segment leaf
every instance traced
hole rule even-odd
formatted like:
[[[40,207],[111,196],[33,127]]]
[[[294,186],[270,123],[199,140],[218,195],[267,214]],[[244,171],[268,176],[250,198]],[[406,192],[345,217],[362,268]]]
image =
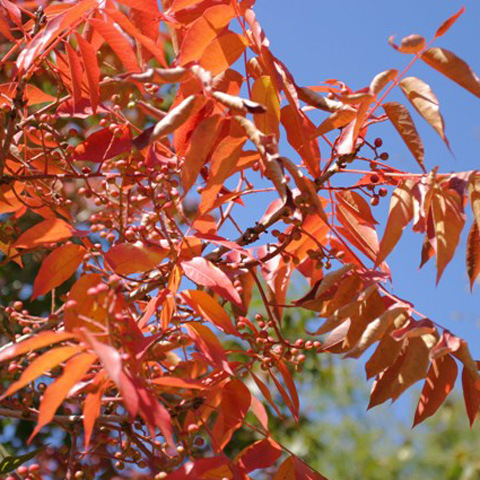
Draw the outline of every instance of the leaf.
[[[279,358],[275,365],[282,376],[285,384],[288,390],[292,401],[291,403],[293,407],[293,412],[294,418],[298,419],[298,414],[300,406],[299,401],[298,393],[294,382],[290,372],[283,361]]]
[[[237,61],[245,50],[248,44],[248,40],[242,35],[229,31],[227,31],[215,38],[205,49],[199,60],[199,65],[209,72],[214,76],[216,76],[225,71],[233,64]]]
[[[76,272],[87,250],[83,246],[75,244],[66,244],[57,248],[48,255],[43,261],[39,271],[34,281],[32,299],[44,295],[62,284]]]
[[[222,451],[232,438],[233,433],[241,427],[243,423],[251,404],[251,395],[249,390],[242,381],[234,378],[222,386],[221,392],[222,398],[220,408],[220,414],[215,425],[214,430],[219,429],[218,448]]]
[[[143,242],[139,241],[134,244],[124,243],[120,243],[115,245],[108,250],[105,255],[105,260],[116,273],[122,275],[129,275],[133,273],[144,272],[157,268],[160,263],[168,254],[168,250],[159,246],[146,244]]]
[[[50,51],[49,46],[55,40],[67,29],[73,30],[83,19],[82,17],[92,10],[97,8],[97,0],[85,0],[75,3],[72,7],[48,21],[46,26],[23,48],[17,58],[16,63],[21,73],[27,71],[35,61],[39,61],[45,55]]]
[[[425,340],[421,337],[415,337],[408,340],[404,350],[392,365],[379,375],[375,381],[372,389],[370,398],[369,409],[390,399],[395,400],[409,387],[426,376],[429,362],[429,350]]]
[[[473,290],[473,286],[477,277],[480,273],[480,234],[478,225],[477,221],[473,221],[467,240],[466,258],[467,272],[469,277],[470,283],[470,289]]]
[[[250,370],[250,373],[260,391],[279,417],[283,417],[278,407],[275,403],[272,396],[270,389],[265,385],[265,383]]]
[[[202,192],[200,204],[198,208],[200,214],[204,214],[214,208],[216,201],[226,179],[234,173],[241,156],[245,138],[241,138],[235,139],[231,137],[226,137],[217,145],[211,156],[209,177],[206,186]]]
[[[183,378],[179,378],[170,376],[163,377],[157,377],[150,381],[152,384],[163,386],[175,388],[188,389],[196,389],[203,390],[207,388],[206,386],[197,380],[192,380]]]
[[[468,190],[471,207],[474,215],[475,220],[480,230],[480,179],[478,176],[478,172],[474,171],[470,176],[468,183]]]
[[[452,258],[458,244],[461,232],[465,222],[464,214],[461,210],[460,200],[447,192],[436,188],[431,201],[431,205],[435,229],[437,269],[437,285],[445,268]]]
[[[450,355],[446,355],[433,361],[429,369],[416,411],[413,426],[414,427],[434,414],[442,404],[450,392],[453,388],[458,372],[458,368],[454,359]]]
[[[372,214],[370,206],[366,200],[358,193],[352,190],[343,190],[335,193],[336,200],[351,213],[361,222],[363,222],[372,225],[378,224]]]
[[[71,237],[76,233],[74,228],[63,220],[56,217],[54,217],[43,221],[30,228],[21,234],[21,235],[12,246],[15,248],[22,248],[29,249],[41,246],[45,244],[59,242],[67,239]]]
[[[452,52],[442,48],[435,47],[427,50],[422,54],[421,59],[427,63],[427,64],[464,88],[474,95],[480,98],[480,80],[467,63],[458,57]]]
[[[414,77],[405,77],[399,84],[403,92],[408,99],[421,116],[435,129],[445,143],[449,148],[449,143],[445,135],[445,128],[443,118],[439,109],[439,103],[437,98],[431,89],[426,83],[419,79]]]
[[[167,64],[165,60],[165,53],[161,47],[151,38],[143,34],[129,19],[129,18],[120,11],[112,8],[106,8],[105,11],[113,20],[117,24],[130,36],[133,38],[147,50],[151,53],[162,66],[167,67]],[[150,16],[155,9],[156,2],[154,1],[150,3],[151,5]]]
[[[285,129],[287,135],[287,139],[291,146],[298,152],[307,168],[309,173],[315,178],[320,177],[320,150],[318,142],[315,138],[315,126],[311,121],[302,111],[297,109],[289,104],[281,109],[281,122]]]
[[[211,262],[201,257],[195,257],[192,259],[181,263],[182,268],[186,276],[192,281],[197,284],[211,289],[224,298],[232,303],[243,311],[244,309],[240,295],[234,287],[231,281],[225,273]]]
[[[66,346],[49,350],[45,353],[34,359],[23,372],[19,380],[9,385],[8,389],[4,392],[0,398],[2,400],[6,397],[13,394],[35,380],[39,377],[46,374],[52,369],[82,350],[82,348],[78,346]]]
[[[221,343],[209,328],[204,325],[197,322],[186,322],[185,325],[190,336],[199,349],[210,362],[228,373],[233,374],[228,362],[225,352]]]
[[[126,125],[121,128],[121,135],[117,136],[107,128],[96,131],[88,136],[84,141],[76,146],[72,156],[73,160],[80,161],[85,161],[97,163],[101,163],[111,158],[131,151],[133,146],[130,128]]]
[[[258,441],[250,445],[241,451],[237,456],[234,463],[237,463],[248,473],[257,469],[270,467],[276,462],[282,453],[282,447],[270,438],[266,438],[266,439]]]
[[[424,148],[422,140],[418,133],[412,118],[406,108],[398,102],[387,102],[382,105],[388,117],[404,141],[406,145],[422,169],[426,174],[426,170],[424,164]]]
[[[52,383],[48,386],[44,393],[39,407],[38,422],[29,439],[29,441],[40,431],[42,427],[48,424],[53,418],[58,408],[66,397],[71,389],[83,378],[90,368],[93,362],[97,359],[97,355],[85,353],[76,356],[69,360],[66,364],[62,374]]]
[[[344,127],[354,120],[357,115],[357,111],[351,107],[346,106],[334,112],[325,120],[318,126],[313,135],[315,137],[326,134],[327,133],[334,129]]]
[[[186,98],[179,104],[170,110],[165,117],[156,124],[151,135],[150,140],[151,143],[159,139],[172,133],[188,119],[194,108],[196,97],[195,95],[191,95]]]
[[[280,466],[272,480],[328,480],[327,478],[317,472],[314,471],[297,457],[293,455],[285,460]]]
[[[256,79],[252,87],[252,92],[251,96],[252,100],[266,107],[266,112],[264,113],[254,115],[254,121],[258,129],[265,134],[272,134],[279,135],[280,111],[280,99],[270,76],[265,75]]]
[[[478,382],[477,383],[465,366],[462,371],[462,383],[464,398],[465,405],[468,417],[470,422],[471,427],[475,421],[477,417],[480,406],[480,386]]]
[[[415,54],[419,52],[424,48],[425,44],[425,38],[417,34],[413,34],[403,38],[399,47],[393,43],[393,37],[390,37],[389,40],[390,45],[398,51],[402,53],[411,54]]]
[[[44,445],[32,451],[22,455],[16,456],[8,455],[3,458],[0,463],[0,474],[6,474],[14,471],[21,465],[30,460],[34,458],[45,449],[48,445]]]
[[[78,56],[74,50],[68,42],[65,44],[67,53],[70,70],[70,74],[72,87],[72,98],[74,107],[79,104],[82,96],[81,87],[81,82],[83,74],[83,70]]]
[[[93,391],[87,394],[84,404],[83,410],[84,441],[85,449],[87,452],[89,446],[95,422],[101,412],[102,397],[108,385],[106,381],[106,376],[104,371],[100,371],[95,377],[92,383]]]
[[[46,331],[37,334],[21,342],[12,344],[5,348],[6,347],[0,348],[0,362],[12,359],[23,354],[48,346],[50,346],[56,343],[73,338],[73,334],[69,332],[62,332]]]
[[[220,123],[221,120],[220,115],[216,114],[207,117],[200,122],[193,132],[189,142],[189,148],[186,154],[185,159],[182,165],[181,178],[181,182],[185,193],[189,191],[194,184],[212,149],[219,133]]]
[[[218,91],[212,93],[213,97],[225,106],[232,109],[242,111],[246,113],[264,113],[267,111],[266,107],[259,103],[240,97],[232,95]]]
[[[234,9],[229,5],[217,5],[206,9],[201,17],[199,18],[190,26],[185,35],[181,46],[177,63],[182,66],[193,61],[199,61],[208,45],[216,38],[221,29],[228,25],[235,15]]]
[[[105,40],[129,72],[137,72],[141,71],[135,54],[128,40],[114,25],[110,19],[90,18],[89,21],[95,29]]]
[[[359,358],[372,344],[381,339],[392,324],[405,321],[408,317],[408,313],[404,307],[392,307],[383,313],[376,319],[369,323],[356,344],[348,353],[346,356],[353,358]]]
[[[229,316],[222,306],[212,297],[203,291],[197,290],[185,290],[180,294],[186,303],[205,319],[224,332],[230,334],[238,336],[239,335],[232,322]]]
[[[442,24],[437,30],[435,34],[435,38],[437,38],[444,35],[451,27],[456,21],[460,15],[462,15],[465,11],[465,7],[461,7],[459,11],[450,17],[444,22]]]
[[[89,89],[89,93],[93,114],[96,114],[97,108],[101,100],[100,97],[100,89],[99,85],[100,79],[100,69],[98,65],[97,56],[93,46],[83,38],[80,34],[76,33],[76,37],[82,58],[87,78]]]
[[[406,180],[399,185],[394,191],[392,195],[387,223],[383,237],[380,243],[379,250],[376,261],[377,265],[381,264],[393,249],[401,237],[403,230],[413,217],[413,209],[412,190],[414,183],[410,180]]]
[[[390,81],[394,80],[398,74],[398,70],[394,69],[390,69],[380,73],[375,76],[370,84],[369,90],[372,94],[377,95],[388,83]]]

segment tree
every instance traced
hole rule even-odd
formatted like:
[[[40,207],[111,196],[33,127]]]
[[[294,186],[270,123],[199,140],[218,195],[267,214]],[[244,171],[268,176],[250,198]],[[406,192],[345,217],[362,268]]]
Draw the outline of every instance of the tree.
[[[0,411],[4,417],[22,419],[22,434],[31,442],[56,436],[47,426],[55,422],[65,433],[65,445],[54,444],[40,452],[31,476],[78,478],[247,478],[259,468],[274,479],[325,479],[275,439],[269,429],[269,416],[300,418],[300,404],[293,371],[301,372],[307,355],[336,354],[357,358],[368,352],[367,377],[375,379],[369,407],[397,398],[418,380],[424,382],[414,421],[415,426],[435,413],[453,388],[460,364],[467,416],[473,424],[480,404],[480,376],[465,341],[424,316],[389,288],[390,271],[386,262],[408,224],[425,235],[421,264],[436,256],[437,283],[455,251],[465,220],[465,205],[470,201],[474,217],[468,240],[467,269],[472,286],[479,273],[480,178],[477,171],[447,174],[425,167],[423,143],[407,107],[387,99],[396,86],[449,146],[438,102],[430,86],[409,73],[419,60],[480,97],[480,80],[458,55],[431,44],[454,24],[463,9],[440,26],[431,42],[414,34],[391,46],[412,59],[402,72],[392,69],[374,76],[369,86],[356,92],[337,79],[309,88],[297,85],[291,72],[273,53],[252,9],[254,0],[164,0],[161,10],[155,0],[52,2],[33,11],[31,3],[2,1],[0,7],[3,77],[1,87],[3,131],[0,161],[1,264],[5,278],[19,278],[26,302],[12,299],[19,289],[11,288],[2,323],[5,343],[0,352],[4,388]],[[369,132],[382,122],[390,122],[409,148],[420,172],[403,171],[389,165],[382,139]],[[316,330],[290,336],[285,311],[307,308],[326,321]],[[392,189],[390,210],[381,242],[372,210]],[[262,198],[265,193],[272,200],[264,213],[254,208],[247,219],[238,212],[248,197]],[[309,291],[291,301],[289,284],[295,271],[308,281]],[[280,134],[298,154],[294,160],[280,154]],[[26,459],[9,457],[0,464],[4,474]],[[325,115],[318,126],[308,115],[313,109]],[[28,271],[19,274],[24,266],[37,268],[33,282]],[[252,294],[259,295],[261,305],[251,304]]]

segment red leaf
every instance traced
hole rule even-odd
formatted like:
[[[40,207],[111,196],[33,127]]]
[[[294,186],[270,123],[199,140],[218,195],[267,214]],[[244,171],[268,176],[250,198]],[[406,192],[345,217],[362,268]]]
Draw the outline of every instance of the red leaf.
[[[450,17],[444,22],[442,24],[437,30],[435,34],[436,39],[437,38],[445,34],[451,27],[456,21],[460,15],[462,15],[465,11],[465,7],[461,7],[459,11]]]
[[[270,438],[266,438],[266,439],[258,441],[252,444],[239,453],[235,461],[248,473],[254,470],[262,468],[267,468],[274,464],[280,456],[282,452],[280,445]]]
[[[30,249],[50,243],[59,242],[68,239],[76,233],[74,228],[63,220],[57,217],[45,220],[39,223],[22,233],[22,234],[13,245],[14,248],[23,248]]]
[[[480,406],[480,387],[479,383],[477,379],[473,378],[468,369],[464,367],[462,371],[462,382],[465,405],[471,426],[472,426],[477,417]]]
[[[97,56],[92,45],[84,39],[81,35],[77,33],[76,37],[84,65],[88,83],[90,100],[93,113],[94,115],[96,113],[98,104],[100,103],[100,89],[99,85],[100,79],[100,70],[98,65]]]
[[[225,273],[208,260],[201,257],[195,257],[188,261],[181,262],[182,269],[187,277],[192,281],[197,284],[211,289],[224,298],[232,303],[243,311],[244,309],[241,298],[231,281]]]
[[[222,306],[212,297],[203,291],[197,290],[184,290],[181,294],[186,303],[205,319],[224,332],[227,333],[238,336],[239,335],[232,322],[229,316]]]
[[[471,291],[476,279],[480,273],[480,235],[479,231],[478,222],[474,220],[473,222],[468,236],[467,243],[466,257],[467,271],[469,278]]]
[[[231,374],[233,374],[228,362],[225,352],[221,343],[209,328],[197,322],[187,322],[185,325],[190,336],[200,350],[208,360],[221,369]]]
[[[444,401],[453,388],[457,376],[458,368],[454,359],[450,355],[446,355],[433,361],[428,372],[414,418],[413,427],[422,422],[434,414]]]
[[[97,7],[97,0],[84,0],[77,3],[63,13],[56,16],[51,20],[47,24],[21,51],[17,59],[16,64],[21,72],[28,70],[31,65],[36,61],[38,62],[41,58],[49,52],[49,45],[55,40],[67,29],[73,30],[82,19],[85,14]]]
[[[53,418],[58,408],[71,390],[84,376],[90,368],[93,362],[97,359],[97,355],[84,353],[76,356],[68,361],[61,376],[56,379],[53,383],[48,386],[43,395],[39,409],[38,422],[29,439],[29,443],[35,435],[40,431],[42,427],[49,423]]]
[[[45,258],[35,279],[33,287],[32,300],[47,293],[53,289],[59,286],[75,273],[85,254],[86,250],[83,246],[75,244],[67,244],[59,247],[53,251]]]
[[[90,18],[89,21],[95,29],[105,40],[109,45],[128,71],[131,72],[138,72],[141,70],[138,64],[136,56],[127,38],[116,28],[111,20],[104,20],[97,18]]]
[[[66,49],[68,57],[70,70],[70,74],[72,85],[72,95],[73,103],[74,107],[79,104],[82,96],[81,89],[81,82],[83,74],[83,70],[78,56],[74,50],[69,43],[66,43]]]
[[[80,161],[86,161],[99,163],[121,154],[132,151],[132,140],[130,130],[128,126],[124,126],[120,137],[115,136],[110,130],[106,129],[99,130],[91,134],[81,143],[77,145],[72,156],[73,160]]]

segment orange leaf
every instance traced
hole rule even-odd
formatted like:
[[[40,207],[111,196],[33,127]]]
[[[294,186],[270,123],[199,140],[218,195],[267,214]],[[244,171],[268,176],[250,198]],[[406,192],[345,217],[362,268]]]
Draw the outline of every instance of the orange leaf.
[[[100,102],[100,89],[99,85],[100,77],[100,70],[98,64],[96,52],[91,44],[84,39],[81,35],[77,33],[76,37],[82,58],[87,78],[89,89],[89,95],[93,113],[96,113],[98,105]]]
[[[470,287],[472,291],[474,283],[480,272],[480,234],[478,225],[477,221],[473,221],[468,237],[467,242],[466,258],[467,270],[470,282]]]
[[[381,241],[376,261],[377,265],[381,264],[394,248],[401,236],[404,228],[413,219],[413,210],[412,189],[414,185],[411,180],[407,180],[398,186],[393,193],[391,200],[388,220],[383,237]]]
[[[449,143],[445,135],[445,128],[443,118],[439,109],[439,103],[437,98],[431,89],[426,83],[419,79],[414,77],[407,77],[400,81],[399,85],[408,99],[419,113],[437,132],[446,144],[449,146]]]
[[[461,210],[460,199],[455,196],[444,191],[436,187],[431,202],[431,206],[435,229],[436,249],[437,271],[437,284],[445,268],[452,258],[456,249],[465,221],[465,216]]]
[[[59,286],[75,273],[85,254],[86,250],[83,246],[75,244],[69,244],[58,247],[45,258],[35,279],[33,287],[32,299],[42,296]]]
[[[128,17],[118,10],[109,8],[105,9],[105,12],[113,19],[116,24],[120,25],[125,32],[136,40],[153,55],[162,66],[167,67],[167,64],[165,60],[165,53],[152,39],[142,33],[128,18]],[[152,12],[152,7],[150,10],[150,15]]]
[[[351,213],[360,221],[372,225],[378,224],[372,214],[370,206],[366,200],[361,195],[354,191],[350,190],[345,190],[343,191],[336,192],[335,196],[339,203],[344,207]]]
[[[346,126],[348,124],[355,119],[357,115],[357,111],[351,107],[342,107],[342,108],[334,112],[325,120],[318,126],[313,135],[315,137],[326,134],[332,130]]]
[[[415,54],[419,52],[424,48],[425,44],[425,39],[421,36],[417,34],[413,34],[403,38],[399,47],[393,43],[393,37],[390,37],[389,40],[390,45],[398,51],[402,53],[411,54]]]
[[[250,373],[256,384],[259,389],[262,393],[265,398],[275,411],[279,417],[283,417],[278,407],[275,403],[272,396],[270,389],[266,386],[264,382],[251,371],[250,372]]]
[[[229,31],[227,31],[217,37],[207,46],[199,60],[199,64],[205,69],[211,72],[213,76],[216,76],[228,69],[242,54],[248,44],[248,40],[242,35]]]
[[[413,427],[422,422],[434,414],[444,401],[453,388],[458,372],[458,368],[454,359],[450,355],[446,355],[433,361],[429,369],[414,418]]]
[[[56,217],[45,220],[39,223],[22,233],[22,234],[13,245],[14,248],[34,248],[49,243],[59,242],[69,238],[75,234],[74,228],[63,220]]]
[[[276,367],[281,374],[289,392],[294,410],[294,417],[298,417],[299,406],[299,399],[297,390],[294,382],[290,372],[282,360],[279,359],[276,363]]]
[[[320,151],[318,141],[314,138],[315,134],[315,126],[305,114],[300,110],[296,109],[289,104],[281,109],[281,121],[285,129],[287,135],[287,139],[291,146],[298,152],[307,168],[309,173],[316,179],[320,173]]]
[[[178,61],[178,65],[185,65],[190,62],[200,60],[204,51],[207,47],[217,36],[220,30],[227,26],[235,15],[234,9],[229,5],[217,5],[206,9],[201,17],[199,18],[190,26],[185,35],[181,46]]]
[[[437,30],[435,34],[435,38],[437,38],[445,34],[451,27],[456,21],[460,15],[462,15],[465,11],[465,7],[462,7],[458,12],[453,15],[444,22],[442,24]]]
[[[480,179],[478,176],[478,172],[474,171],[470,176],[468,183],[468,190],[471,207],[474,215],[475,220],[480,230]]]
[[[201,201],[199,207],[199,212],[202,214],[207,212],[213,208],[220,192],[223,187],[224,181],[234,172],[240,158],[245,140],[244,138],[238,138],[226,137],[217,145],[210,159],[210,167],[209,178],[206,186],[202,193]]]
[[[156,245],[149,245],[139,241],[134,244],[124,243],[117,244],[111,248],[105,255],[105,259],[111,267],[117,274],[128,275],[134,273],[149,271],[157,267],[162,260],[167,256],[168,250]]]
[[[39,409],[38,422],[29,439],[29,443],[35,435],[40,431],[42,427],[49,423],[53,418],[58,408],[66,397],[71,389],[80,381],[88,371],[93,363],[98,357],[94,354],[89,354],[85,353],[74,357],[67,362],[61,376],[56,379],[53,383],[48,386],[44,393]]]
[[[70,339],[75,336],[69,332],[60,332],[46,331],[35,335],[21,342],[12,344],[6,348],[0,350],[0,362],[6,361],[26,353]]]
[[[387,85],[389,81],[393,81],[398,74],[398,70],[394,69],[390,69],[380,73],[375,76],[370,84],[369,90],[372,94],[376,95]]]
[[[240,295],[234,287],[232,282],[222,270],[209,261],[201,257],[195,257],[191,260],[182,262],[181,265],[185,274],[190,280],[199,285],[210,288],[221,296],[235,305],[242,310],[244,309]]]
[[[390,120],[404,141],[406,145],[424,172],[426,173],[424,162],[424,147],[421,138],[418,133],[414,123],[407,109],[399,103],[395,102],[388,102],[383,104],[383,107]]]
[[[224,332],[234,335],[239,335],[236,329],[235,329],[229,316],[222,306],[212,297],[203,291],[197,290],[185,290],[180,294],[186,303],[205,319]]]
[[[217,235],[217,223],[215,219],[212,215],[206,214],[205,215],[201,215],[196,218],[192,224],[192,228],[201,234],[213,235]]]
[[[187,389],[199,389],[203,390],[207,387],[199,381],[169,376],[167,377],[157,377],[152,380],[151,379],[151,383],[158,385],[169,387]]]
[[[84,441],[85,449],[87,452],[88,449],[95,422],[101,412],[101,403],[102,397],[108,385],[106,381],[106,376],[104,371],[100,371],[95,377],[92,384],[94,391],[90,393],[86,396],[83,408]]]
[[[259,130],[266,134],[272,134],[279,135],[280,111],[280,99],[270,76],[261,76],[255,80],[252,89],[251,99],[265,106],[267,110],[265,113],[255,114],[254,119],[256,125]]]
[[[129,72],[137,72],[141,70],[138,63],[135,53],[133,50],[131,45],[128,40],[114,25],[110,19],[104,20],[97,18],[90,18],[89,21],[95,29],[105,40]]]
[[[217,139],[220,122],[220,115],[210,115],[201,121],[198,126],[194,130],[189,143],[190,146],[187,152],[182,166],[181,181],[185,192],[188,192],[195,182],[201,169],[204,165],[216,139]]]
[[[82,348],[78,346],[66,346],[50,350],[38,357],[34,359],[22,373],[20,379],[10,385],[6,392],[1,397],[2,401],[7,396],[11,395],[35,380],[39,377],[46,374],[52,369],[82,350]]]
[[[435,47],[427,50],[422,54],[421,59],[429,65],[476,96],[480,98],[480,80],[467,63],[458,57],[452,52],[442,48]]]

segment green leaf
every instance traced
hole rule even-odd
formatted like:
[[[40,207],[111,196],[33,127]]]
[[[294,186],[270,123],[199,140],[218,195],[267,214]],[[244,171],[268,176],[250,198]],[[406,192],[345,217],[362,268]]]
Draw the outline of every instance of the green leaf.
[[[45,445],[41,447],[26,454],[18,456],[10,455],[5,456],[0,463],[0,474],[4,474],[9,473],[13,471],[21,465],[35,457],[47,446]],[[6,452],[5,448],[0,444],[0,456],[3,457]]]

